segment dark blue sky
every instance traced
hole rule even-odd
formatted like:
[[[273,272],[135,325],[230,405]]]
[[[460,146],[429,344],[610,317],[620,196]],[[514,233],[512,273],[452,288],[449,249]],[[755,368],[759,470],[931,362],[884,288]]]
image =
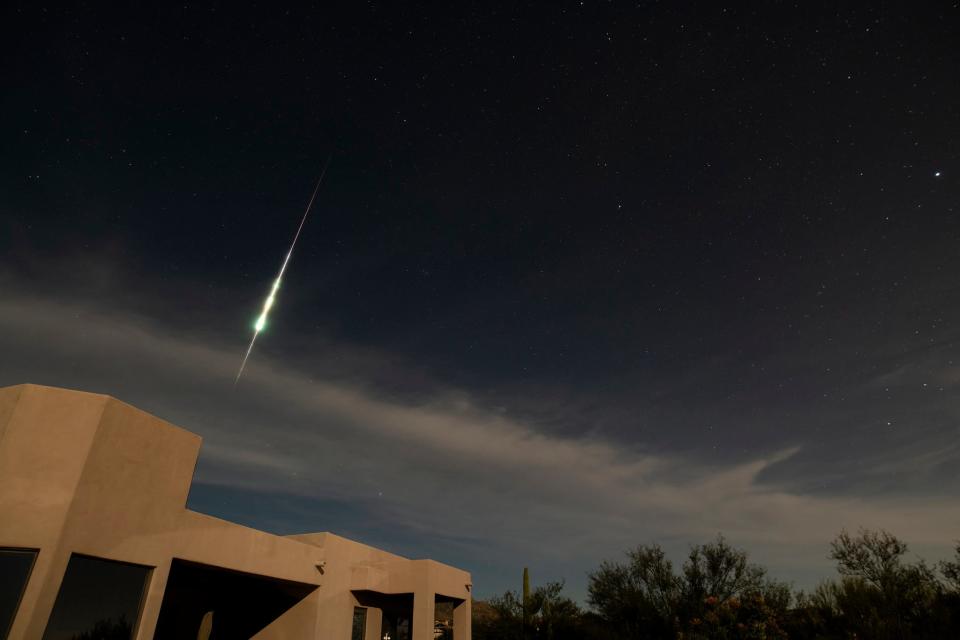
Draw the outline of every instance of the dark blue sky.
[[[566,577],[574,594],[582,596],[586,570],[636,544],[659,540],[674,554],[722,530],[785,578],[807,585],[828,574],[827,542],[842,527],[886,526],[934,556],[960,535],[958,393],[960,130],[960,11],[955,4],[798,7],[786,4],[560,2],[519,6],[466,3],[428,9],[372,3],[239,9],[229,3],[129,9],[45,9],[22,3],[4,8],[0,152],[0,383],[38,382],[111,393],[202,434],[206,443],[191,504],[200,510],[281,532],[328,529],[413,555],[433,555],[474,571],[480,596],[512,587],[524,564],[540,579]],[[257,313],[327,154],[332,165],[238,392],[231,385]]]

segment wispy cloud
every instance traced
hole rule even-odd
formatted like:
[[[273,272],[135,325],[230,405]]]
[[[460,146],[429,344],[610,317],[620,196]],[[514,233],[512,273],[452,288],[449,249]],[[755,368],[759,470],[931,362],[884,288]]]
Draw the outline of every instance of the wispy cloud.
[[[142,318],[19,295],[7,295],[0,302],[0,384],[36,382],[111,394],[203,435],[205,440],[197,482],[236,489],[355,504],[371,513],[370,521],[423,535],[419,553],[429,555],[434,540],[449,540],[468,547],[456,560],[493,582],[502,571],[548,557],[566,557],[574,590],[582,589],[581,570],[636,543],[660,540],[676,551],[721,531],[759,554],[759,558],[804,582],[812,568],[827,574],[826,544],[840,528],[885,527],[926,548],[946,550],[960,530],[960,515],[953,496],[853,497],[803,494],[763,480],[802,455],[800,446],[759,455],[746,462],[726,465],[698,462],[678,455],[645,453],[637,444],[600,438],[560,436],[485,406],[462,390],[434,387],[414,402],[401,400],[363,383],[355,365],[346,379],[321,366],[322,377],[308,376],[309,358],[324,358],[322,349],[292,366],[260,354],[237,391],[231,386],[240,353],[221,344],[208,344]],[[338,530],[337,523],[317,512],[314,523],[300,510],[289,519],[306,528]],[[938,464],[958,451],[933,452],[921,448],[911,453],[912,461]],[[357,360],[374,367],[378,359],[365,352]],[[470,554],[477,554],[479,568],[471,567]],[[340,359],[350,348],[337,345]],[[892,462],[877,459],[877,469]],[[489,566],[491,556],[503,566]]]

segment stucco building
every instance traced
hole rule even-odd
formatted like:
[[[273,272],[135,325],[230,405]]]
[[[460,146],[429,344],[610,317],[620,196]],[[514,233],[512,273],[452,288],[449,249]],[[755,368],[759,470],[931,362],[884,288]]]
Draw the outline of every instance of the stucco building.
[[[276,640],[432,640],[442,635],[434,620],[437,607],[451,614],[454,640],[470,640],[470,574],[430,560],[410,560],[327,532],[280,537],[192,511],[185,506],[201,444],[198,436],[108,396],[30,385],[0,388],[0,640],[84,640],[97,637],[149,639]]]

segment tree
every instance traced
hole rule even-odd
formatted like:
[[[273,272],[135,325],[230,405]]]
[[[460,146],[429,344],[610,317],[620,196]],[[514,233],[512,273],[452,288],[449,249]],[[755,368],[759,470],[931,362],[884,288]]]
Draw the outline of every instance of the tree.
[[[522,596],[515,591],[508,591],[501,595],[493,597],[485,602],[474,603],[473,612],[473,635],[476,640],[523,640],[523,613]]]
[[[658,638],[674,637],[676,631],[676,608],[681,585],[673,570],[672,564],[658,545],[642,545],[627,553],[627,562],[623,564],[604,561],[596,572],[590,574],[588,586],[588,601],[607,626],[610,632],[623,639]]]
[[[944,561],[940,563],[940,569],[947,583],[949,589],[956,593],[960,593],[960,542],[958,542],[955,551],[956,551],[955,560],[951,561]]]
[[[475,640],[488,640],[501,637],[497,633],[497,628],[499,624],[500,615],[496,608],[488,601],[484,600],[474,600],[471,605],[472,619],[472,635]]]
[[[605,561],[588,578],[588,602],[593,610],[585,612],[562,594],[564,582],[554,582],[532,589],[526,569],[522,591],[510,591],[487,602],[474,602],[474,636],[476,640],[625,640],[654,639],[687,640],[867,640],[928,640],[960,637],[960,542],[953,559],[942,561],[933,569],[922,560],[907,561],[908,545],[886,531],[860,530],[856,536],[843,531],[830,544],[830,557],[836,561],[840,580],[824,582],[810,593],[793,594],[789,585],[771,579],[763,567],[750,562],[746,551],[732,547],[721,535],[709,543],[692,547],[678,573],[658,545],[642,545],[626,553],[624,562]]]
[[[538,640],[583,640],[589,636],[580,608],[570,599],[562,595],[564,585],[562,581],[548,583],[531,591],[528,580],[527,585],[528,597],[524,599],[523,592],[509,591],[486,602],[480,601],[474,603],[473,635],[476,640],[519,640],[524,637]]]
[[[762,567],[749,562],[746,552],[731,547],[721,535],[713,542],[692,547],[679,577],[661,548],[655,545],[639,547],[628,553],[628,562],[624,564],[606,562],[589,578],[588,601],[608,627],[610,633],[625,639],[654,638],[785,638],[781,624],[791,601],[791,592],[788,585],[770,580]]]
[[[532,596],[533,603],[539,614],[533,625],[536,633],[536,637],[545,640],[558,640],[578,638],[582,636],[578,631],[580,624],[581,611],[574,601],[562,595],[564,584],[563,580],[549,583],[536,589]]]
[[[128,640],[132,637],[133,629],[132,625],[123,614],[116,620],[109,618],[97,620],[90,629],[72,636],[70,640]]]
[[[951,561],[944,561],[940,563],[940,570],[945,582],[945,587],[939,595],[938,603],[944,628],[952,630],[955,637],[960,637],[960,542],[957,542],[955,558]]]
[[[902,568],[901,557],[907,552],[907,545],[886,531],[875,532],[861,529],[859,535],[854,537],[845,531],[841,532],[831,544],[831,558],[837,561],[839,574],[859,578],[882,590],[894,587],[898,576]]]
[[[903,558],[908,549],[907,544],[884,530],[874,531],[861,529],[856,537],[843,530],[831,544],[831,558],[837,561],[839,573],[844,576],[838,596],[838,607],[854,629],[875,638],[896,638],[929,637],[930,622],[941,587],[933,570],[922,561],[907,564]]]
[[[715,542],[693,547],[683,568],[684,578],[684,597],[689,600],[700,601],[709,596],[717,598],[720,602],[724,602],[737,595],[762,590],[765,579],[765,570],[757,565],[748,563],[746,552],[732,548],[722,536],[718,536]]]
[[[714,542],[693,547],[683,567],[681,598],[677,608],[681,628],[685,638],[777,638],[786,637],[781,627],[791,600],[790,586],[769,579],[763,567],[750,563],[746,552],[732,547],[720,534]]]
[[[786,633],[793,640],[798,640],[808,638],[821,640],[837,638],[848,638],[849,634],[844,631],[845,620],[838,604],[838,592],[841,586],[833,581],[827,580],[822,582],[810,593],[801,590],[793,597],[794,605],[786,614],[783,626]]]

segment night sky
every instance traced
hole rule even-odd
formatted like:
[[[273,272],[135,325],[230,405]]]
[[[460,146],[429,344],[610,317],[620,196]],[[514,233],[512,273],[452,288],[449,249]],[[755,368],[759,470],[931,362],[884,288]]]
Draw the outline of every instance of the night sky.
[[[536,582],[565,577],[572,596],[582,599],[589,569],[639,543],[660,542],[674,558],[721,531],[779,576],[805,588],[832,574],[827,544],[841,528],[886,527],[932,561],[945,555],[960,533],[960,9],[957,3],[754,4],[593,2],[412,4],[356,2],[287,9],[273,2],[248,11],[231,4],[67,10],[15,2],[0,13],[0,384],[41,383],[112,394],[205,437],[190,507],[277,533],[329,530],[405,554],[431,557],[471,570],[479,597],[518,587],[523,565]],[[272,311],[238,387],[232,385],[257,315],[325,159],[333,159]]]

